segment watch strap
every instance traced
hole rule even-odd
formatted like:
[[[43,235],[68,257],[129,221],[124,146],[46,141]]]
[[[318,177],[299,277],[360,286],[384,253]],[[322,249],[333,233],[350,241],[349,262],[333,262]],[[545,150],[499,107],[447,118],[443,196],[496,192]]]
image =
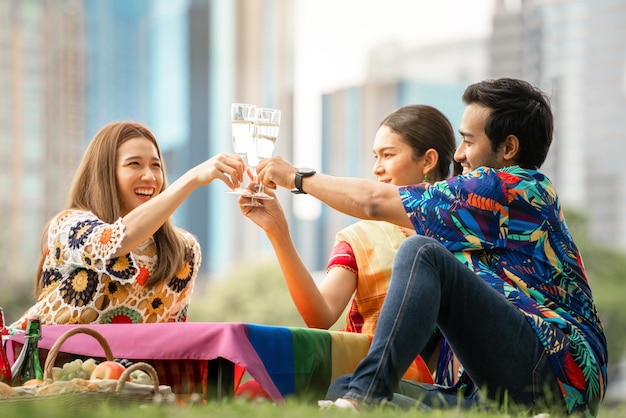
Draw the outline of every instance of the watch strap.
[[[296,172],[294,181],[295,187],[296,188],[292,190],[292,193],[297,194],[308,194],[303,190],[302,186],[302,182],[303,178],[312,176],[312,175],[316,173],[314,169],[305,168],[307,169],[300,169]]]
[[[306,194],[306,193],[302,188],[302,181],[303,177],[301,173],[300,172],[296,172],[295,179],[295,192],[293,193],[300,194]]]

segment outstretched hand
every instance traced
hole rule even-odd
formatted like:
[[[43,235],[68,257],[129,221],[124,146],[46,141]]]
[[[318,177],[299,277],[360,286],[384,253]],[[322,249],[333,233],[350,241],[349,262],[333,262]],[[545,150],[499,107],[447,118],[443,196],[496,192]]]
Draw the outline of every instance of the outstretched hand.
[[[268,188],[274,189],[278,186],[289,189],[293,189],[295,186],[294,181],[297,170],[298,169],[278,155],[273,157],[261,160],[257,168],[257,173],[258,181],[263,183]]]
[[[234,189],[238,187],[243,180],[245,165],[243,160],[240,156],[233,154],[220,153],[214,156],[195,167],[193,171],[200,185],[209,185],[213,180],[218,179],[224,182],[229,188]]]

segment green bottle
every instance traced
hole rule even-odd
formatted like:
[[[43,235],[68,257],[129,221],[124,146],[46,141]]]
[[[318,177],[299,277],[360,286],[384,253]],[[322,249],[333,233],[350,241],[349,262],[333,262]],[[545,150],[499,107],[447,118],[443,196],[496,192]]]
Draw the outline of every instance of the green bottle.
[[[23,347],[19,355],[11,369],[12,375],[12,386],[20,386],[32,379],[38,379],[43,380],[43,372],[39,357],[38,342],[41,336],[41,326],[39,316],[29,318],[26,330]]]

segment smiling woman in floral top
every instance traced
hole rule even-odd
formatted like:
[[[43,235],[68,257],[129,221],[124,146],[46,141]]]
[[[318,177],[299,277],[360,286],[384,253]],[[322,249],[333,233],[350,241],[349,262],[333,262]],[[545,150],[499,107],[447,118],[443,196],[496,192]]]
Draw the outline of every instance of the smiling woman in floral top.
[[[45,246],[39,263],[35,290],[37,301],[11,328],[24,329],[28,316],[39,315],[43,324],[134,323],[184,321],[201,259],[201,252],[197,240],[188,232],[174,226],[170,217],[179,205],[197,188],[219,179],[230,187],[237,187],[243,178],[244,162],[237,155],[219,154],[191,169],[168,187],[163,159],[155,137],[145,126],[131,122],[116,122],[103,127],[92,140],[75,175],[67,207],[50,221],[44,236]]]

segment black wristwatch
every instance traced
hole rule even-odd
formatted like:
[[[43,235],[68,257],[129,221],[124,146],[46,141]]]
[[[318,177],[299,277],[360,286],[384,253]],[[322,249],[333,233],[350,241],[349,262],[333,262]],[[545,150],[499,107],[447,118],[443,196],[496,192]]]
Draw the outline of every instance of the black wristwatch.
[[[315,174],[317,172],[310,168],[299,168],[295,175],[295,189],[291,190],[292,193],[297,194],[307,194],[302,188],[302,179],[305,177],[309,177]]]

